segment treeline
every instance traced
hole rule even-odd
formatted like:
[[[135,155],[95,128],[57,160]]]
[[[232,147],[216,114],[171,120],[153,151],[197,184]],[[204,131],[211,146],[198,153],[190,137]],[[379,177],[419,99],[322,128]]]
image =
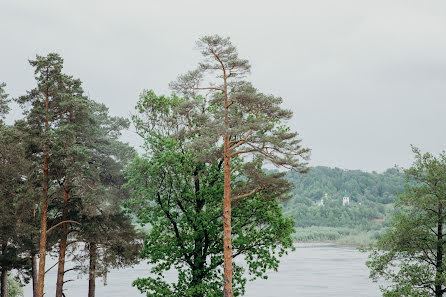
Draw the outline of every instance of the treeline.
[[[128,217],[122,213],[121,206],[127,195],[121,187],[125,182],[123,168],[135,154],[132,148],[119,140],[120,132],[129,126],[128,120],[110,115],[106,106],[86,97],[81,81],[63,73],[63,60],[58,54],[38,56],[30,62],[35,74],[35,87],[18,98],[8,98],[5,82],[0,85],[0,119],[4,118],[9,109],[9,103],[14,99],[23,109],[23,118],[10,125],[0,120],[0,241],[1,297],[7,297],[7,282],[9,271],[16,270],[24,281],[32,280],[34,297],[42,297],[44,293],[44,278],[48,269],[57,269],[56,297],[62,297],[64,285],[69,280],[65,278],[67,260],[74,262],[74,267],[69,269],[89,275],[88,297],[94,296],[96,277],[104,276],[110,268],[131,265],[137,261],[140,244],[139,236]],[[48,253],[57,255],[58,260],[54,268],[44,264]]]
[[[309,149],[302,145],[299,134],[291,130],[284,122],[292,117],[292,112],[281,107],[282,98],[262,93],[243,77],[251,71],[249,61],[239,58],[237,51],[228,38],[213,35],[203,37],[196,43],[202,54],[202,61],[195,70],[179,76],[170,86],[174,93],[170,95],[158,95],[149,90],[142,91],[132,120],[137,132],[144,142],[142,155],[137,156],[133,149],[119,140],[120,132],[130,124],[126,119],[110,116],[106,107],[85,96],[81,81],[63,73],[63,62],[60,56],[53,54],[30,61],[35,70],[36,87],[15,100],[22,106],[25,116],[13,125],[0,124],[0,195],[1,243],[0,265],[2,276],[2,297],[6,297],[8,272],[14,269],[33,282],[34,297],[43,297],[47,253],[58,255],[56,297],[63,297],[67,259],[75,264],[74,269],[89,274],[88,297],[95,296],[95,278],[106,274],[109,268],[135,264],[140,257],[152,265],[147,275],[132,282],[141,292],[151,297],[240,296],[244,294],[247,281],[266,277],[267,270],[277,270],[281,257],[293,248],[294,221],[283,214],[280,202],[288,199],[292,185],[285,177],[285,172],[266,173],[263,169],[267,163],[306,173]],[[7,112],[9,100],[2,85],[0,108],[3,114]],[[127,214],[142,227],[147,226],[143,241]],[[165,277],[173,268],[179,277],[173,282]],[[215,85],[216,78],[222,85]]]
[[[293,196],[290,200],[284,203],[284,212],[294,218],[298,227],[320,226],[337,227],[356,227],[360,226],[373,228],[372,221],[379,221],[385,218],[388,213],[392,208],[392,203],[396,200],[397,194],[404,190],[405,180],[404,174],[395,168],[389,169],[382,173],[369,173],[356,170],[347,170],[319,166],[313,168],[306,175],[298,175],[292,172],[287,173],[288,180],[294,184]],[[350,200],[349,205],[343,206],[342,200],[345,194]],[[324,206],[315,205],[323,199]]]

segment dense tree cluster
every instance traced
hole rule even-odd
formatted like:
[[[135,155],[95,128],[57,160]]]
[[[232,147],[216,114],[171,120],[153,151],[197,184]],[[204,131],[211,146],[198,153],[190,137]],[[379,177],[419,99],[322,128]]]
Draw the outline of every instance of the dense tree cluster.
[[[74,269],[89,276],[88,297],[95,296],[95,277],[105,276],[110,268],[130,265],[138,261],[142,240],[129,216],[141,225],[148,225],[141,256],[154,265],[151,276],[137,280],[134,284],[149,296],[241,296],[248,278],[266,277],[267,269],[277,269],[280,257],[292,248],[293,220],[283,215],[280,202],[289,199],[291,184],[285,177],[285,172],[265,172],[262,167],[267,163],[305,173],[309,150],[301,145],[299,135],[284,124],[293,113],[281,108],[282,98],[261,93],[248,82],[241,80],[251,67],[247,61],[240,58],[228,38],[205,36],[197,43],[203,54],[203,60],[198,69],[180,77],[171,85],[176,94],[160,97],[149,91],[143,92],[133,119],[139,135],[144,138],[146,154],[136,157],[133,149],[119,140],[120,133],[130,125],[126,119],[110,116],[106,107],[90,99],[84,94],[81,81],[63,73],[63,59],[56,53],[40,56],[30,62],[35,74],[36,87],[14,100],[22,107],[24,117],[10,126],[0,122],[0,195],[1,245],[0,264],[2,297],[7,296],[7,276],[12,269],[17,270],[25,281],[32,279],[34,296],[43,297],[47,254],[57,255],[57,272],[56,297],[62,297],[66,280],[66,261],[75,263]],[[0,118],[8,112],[10,99],[5,92],[5,84],[0,84]],[[178,282],[170,284],[164,280],[164,272],[172,267],[178,271]],[[219,83],[204,78],[218,70],[223,73],[215,76]],[[247,266],[232,263],[233,258],[243,258]]]
[[[63,60],[59,55],[52,53],[46,56],[38,56],[30,62],[35,71],[36,87],[15,100],[23,107],[24,117],[10,126],[0,121],[0,243],[1,247],[0,262],[2,284],[1,297],[7,296],[7,276],[9,271],[16,269],[27,279],[32,278],[34,297],[42,297],[44,293],[44,281],[46,270],[45,260],[48,252],[58,254],[56,297],[62,297],[66,271],[65,264],[67,258],[75,258],[82,262],[88,261],[85,272],[89,273],[90,285],[88,296],[94,296],[94,281],[97,276],[105,275],[109,268],[132,264],[137,260],[139,243],[138,236],[129,218],[122,213],[121,205],[127,196],[121,188],[124,182],[123,173],[124,166],[134,155],[133,149],[118,140],[120,132],[130,125],[127,120],[109,115],[106,107],[88,98],[83,91],[81,81],[63,73]],[[8,111],[8,101],[4,90],[5,84],[0,84],[0,117]],[[127,251],[116,256],[116,249]],[[80,272],[83,265],[77,265]]]

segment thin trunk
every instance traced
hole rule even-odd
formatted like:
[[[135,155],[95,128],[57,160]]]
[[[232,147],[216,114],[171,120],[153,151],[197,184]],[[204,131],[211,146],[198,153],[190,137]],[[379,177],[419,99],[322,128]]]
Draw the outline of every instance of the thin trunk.
[[[38,280],[37,269],[38,271],[37,264],[37,258],[35,253],[33,251],[32,258],[32,283],[33,293],[33,297],[38,297]]]
[[[441,202],[438,207],[438,214],[437,237],[437,247],[436,268],[435,291],[435,296],[438,297],[442,297],[444,292],[443,287],[443,236],[442,232],[443,228],[443,208]]]
[[[65,264],[65,258],[66,254],[67,244],[68,229],[67,224],[62,224],[62,232],[60,240],[59,249],[59,257],[58,268],[56,288],[56,297],[63,297],[63,286],[64,282]],[[63,207],[62,214],[62,222],[67,221],[68,211],[68,203],[69,195],[68,184],[67,180],[64,185]]]
[[[44,159],[42,187],[42,194],[41,217],[40,240],[39,248],[40,252],[39,264],[38,281],[38,297],[43,297],[44,293],[45,262],[46,258],[47,225],[48,198],[48,171],[49,161],[48,144],[44,143]],[[45,120],[45,131],[47,132],[49,129],[49,118],[48,114],[49,106],[49,96],[47,91],[45,95],[45,109],[46,113]],[[46,139],[43,141],[47,141]]]
[[[95,289],[96,269],[97,249],[96,243],[90,243],[89,252],[90,259],[89,260],[89,280],[88,297],[95,297]]]
[[[1,286],[0,290],[1,292],[0,296],[3,297],[7,297],[7,270],[2,268],[1,271]]]
[[[227,90],[226,73],[225,69],[223,67],[224,89],[225,124],[224,145],[224,186],[223,209],[223,234],[224,256],[224,280],[223,297],[233,297],[232,280],[233,269],[232,266],[232,248],[231,235],[232,231],[231,222],[231,169],[230,165],[231,157],[229,138],[228,132],[229,126],[229,106]]]
[[[7,297],[7,276],[8,270],[4,267],[2,267],[1,271],[0,282],[1,280],[0,295],[2,297]],[[8,245],[7,243],[3,243],[1,246],[1,255],[5,255],[7,251]]]

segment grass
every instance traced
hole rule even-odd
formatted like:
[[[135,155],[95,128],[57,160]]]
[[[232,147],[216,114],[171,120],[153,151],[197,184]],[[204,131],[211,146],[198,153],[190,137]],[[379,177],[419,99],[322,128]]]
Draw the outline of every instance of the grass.
[[[297,242],[322,242],[333,243],[341,245],[356,246],[368,246],[374,244],[383,232],[382,230],[370,230],[368,231],[361,228],[333,227],[313,226],[312,227],[296,228],[296,233],[293,235],[293,239]]]

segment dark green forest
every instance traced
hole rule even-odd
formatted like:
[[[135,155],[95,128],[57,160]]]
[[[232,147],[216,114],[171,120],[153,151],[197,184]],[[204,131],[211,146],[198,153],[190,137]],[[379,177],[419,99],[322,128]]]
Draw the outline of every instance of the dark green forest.
[[[399,194],[404,190],[406,183],[405,175],[400,169],[391,168],[382,173],[372,172],[365,172],[358,170],[346,170],[338,168],[332,168],[321,166],[312,167],[307,174],[301,175],[291,171],[287,173],[287,178],[294,186],[290,200],[283,203],[284,214],[294,219],[296,228],[294,239],[301,242],[334,242],[339,244],[356,245],[368,245],[375,242],[383,233],[394,212],[394,204]],[[343,196],[349,197],[349,204],[343,205]]]
[[[302,175],[291,172],[287,173],[288,180],[293,183],[292,198],[284,204],[284,212],[294,218],[297,227],[323,226],[332,227],[350,227],[367,226],[373,223],[373,220],[378,221],[385,218],[391,208],[391,204],[396,200],[398,194],[404,189],[405,181],[404,174],[395,168],[389,169],[382,173],[370,173],[357,170],[347,170],[319,166],[311,169],[309,173]],[[350,204],[343,206],[342,200],[346,194],[349,198]],[[316,205],[323,199],[324,206]]]

